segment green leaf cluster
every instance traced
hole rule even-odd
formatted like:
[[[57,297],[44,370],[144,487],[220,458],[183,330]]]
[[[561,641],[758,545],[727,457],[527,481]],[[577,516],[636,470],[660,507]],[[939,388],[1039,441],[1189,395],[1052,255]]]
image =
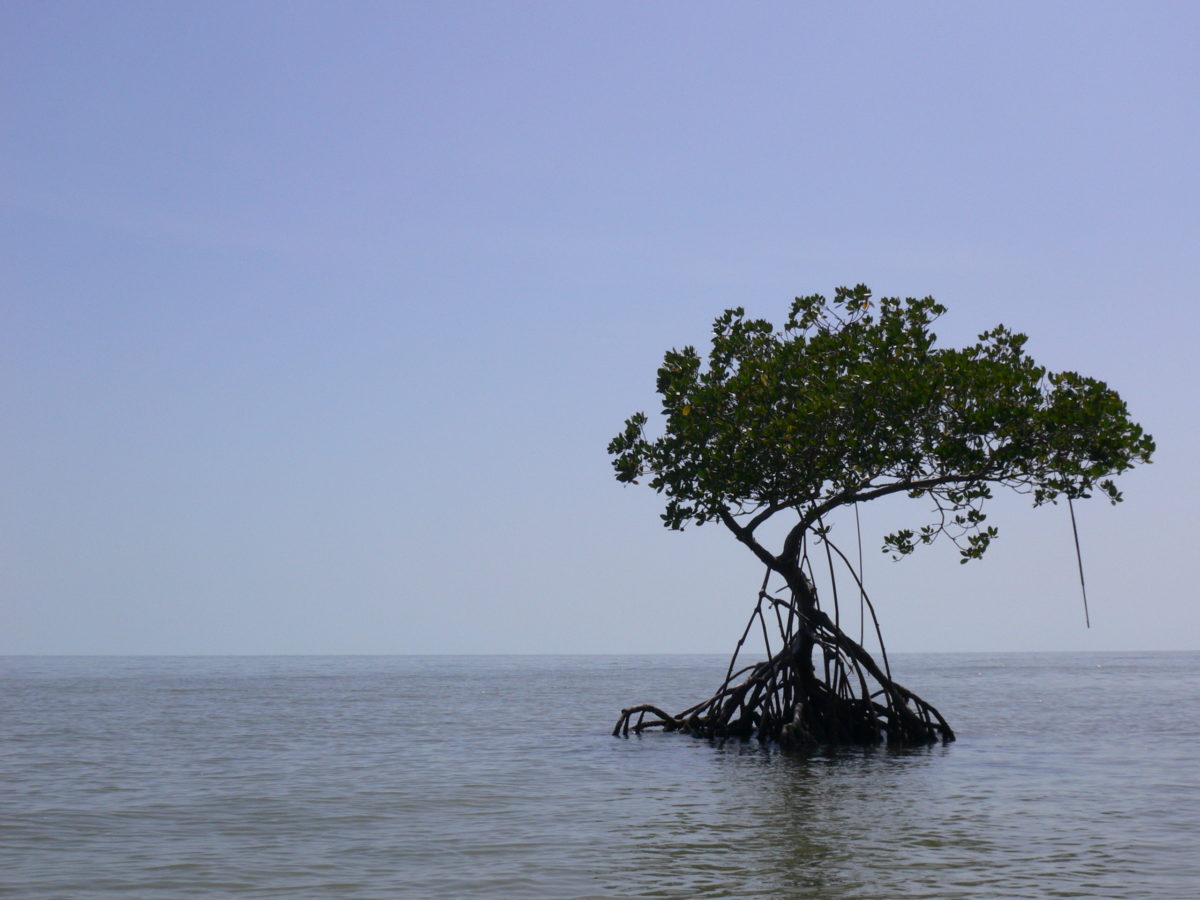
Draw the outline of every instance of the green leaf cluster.
[[[997,530],[985,524],[983,505],[997,485],[1029,493],[1035,506],[1065,497],[1083,498],[1098,490],[1115,503],[1122,497],[1110,478],[1152,457],[1154,440],[1130,419],[1124,401],[1103,382],[1071,372],[1048,372],[1025,352],[1026,337],[999,325],[963,349],[938,348],[932,325],[947,310],[932,298],[874,298],[866,285],[837,289],[831,300],[819,294],[794,299],[782,330],[765,320],[747,318],[742,308],[729,309],[716,319],[706,360],[691,346],[667,352],[656,377],[663,419],[661,435],[648,437],[646,414],[633,414],[608,447],[618,481],[636,483],[643,479],[666,499],[663,522],[672,529],[719,520],[745,540],[769,517],[789,509],[800,517],[791,535],[798,537],[838,507],[901,492],[933,501],[931,522],[887,536],[885,548],[900,557],[944,534],[956,543],[964,561],[983,555]]]

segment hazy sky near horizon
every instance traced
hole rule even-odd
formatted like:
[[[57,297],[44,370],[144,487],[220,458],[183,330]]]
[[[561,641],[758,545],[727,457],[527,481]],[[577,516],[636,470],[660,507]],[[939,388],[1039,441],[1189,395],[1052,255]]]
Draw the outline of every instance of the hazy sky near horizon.
[[[659,497],[614,483],[604,447],[632,411],[655,412],[654,371],[667,347],[704,343],[713,317],[734,304],[779,322],[793,296],[865,281],[880,295],[934,295],[951,309],[937,329],[944,345],[962,344],[999,321],[1028,334],[1039,362],[1107,379],[1160,444],[1155,464],[1123,477],[1126,504],[1077,506],[1093,627],[1084,629],[1068,512],[1005,499],[991,513],[1002,535],[986,560],[961,567],[947,545],[894,564],[876,550],[886,526],[922,505],[862,509],[867,579],[893,650],[1200,649],[1195,563],[1200,537],[1197,424],[1200,257],[1200,7],[1190,3],[818,4],[606,3],[11,2],[0,8],[1,349],[0,653],[726,652],[739,634],[762,574],[749,554],[715,526],[670,533],[658,523]]]

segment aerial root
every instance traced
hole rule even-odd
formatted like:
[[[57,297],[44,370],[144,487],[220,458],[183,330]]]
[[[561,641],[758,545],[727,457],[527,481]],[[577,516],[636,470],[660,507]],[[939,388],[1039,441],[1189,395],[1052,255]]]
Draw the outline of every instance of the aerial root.
[[[674,716],[649,703],[623,709],[612,733],[617,737],[656,729],[679,732],[705,738],[739,737],[754,738],[792,748],[826,745],[914,745],[954,741],[953,731],[935,708],[892,680],[861,645],[847,635],[819,609],[815,611],[801,629],[787,635],[782,649],[766,660],[733,672],[733,661],[724,682],[712,696]],[[820,660],[819,672],[813,663],[814,657]],[[761,603],[756,613],[761,618]]]

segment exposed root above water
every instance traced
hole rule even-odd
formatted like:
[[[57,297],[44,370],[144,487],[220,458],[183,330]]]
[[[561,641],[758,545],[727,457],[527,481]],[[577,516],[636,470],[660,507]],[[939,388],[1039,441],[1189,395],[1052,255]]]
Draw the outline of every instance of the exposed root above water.
[[[892,680],[884,650],[882,666],[819,608],[802,617],[794,603],[770,596],[764,589],[731,661],[725,680],[711,697],[673,716],[650,703],[624,708],[612,732],[616,737],[658,728],[708,738],[732,737],[755,738],[791,749],[829,745],[915,745],[954,741],[954,733],[938,710]],[[763,604],[769,604],[784,645],[766,660],[734,671],[738,653],[757,619],[765,641],[769,632]],[[781,609],[787,612],[786,624]]]

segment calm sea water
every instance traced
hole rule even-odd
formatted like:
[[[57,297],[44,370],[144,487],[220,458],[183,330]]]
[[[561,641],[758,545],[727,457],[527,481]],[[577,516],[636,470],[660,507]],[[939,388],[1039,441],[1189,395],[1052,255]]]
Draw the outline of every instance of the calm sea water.
[[[1200,654],[904,655],[892,661],[903,682],[939,706],[959,733],[959,743],[900,753],[880,751],[794,758],[738,742],[719,746],[674,734],[615,740],[608,733],[621,706],[644,700],[679,709],[707,695],[725,673],[721,657],[484,657],[0,658],[0,895],[23,898],[278,897],[301,898],[588,898],[617,897],[860,898],[1192,898],[1200,893]]]

